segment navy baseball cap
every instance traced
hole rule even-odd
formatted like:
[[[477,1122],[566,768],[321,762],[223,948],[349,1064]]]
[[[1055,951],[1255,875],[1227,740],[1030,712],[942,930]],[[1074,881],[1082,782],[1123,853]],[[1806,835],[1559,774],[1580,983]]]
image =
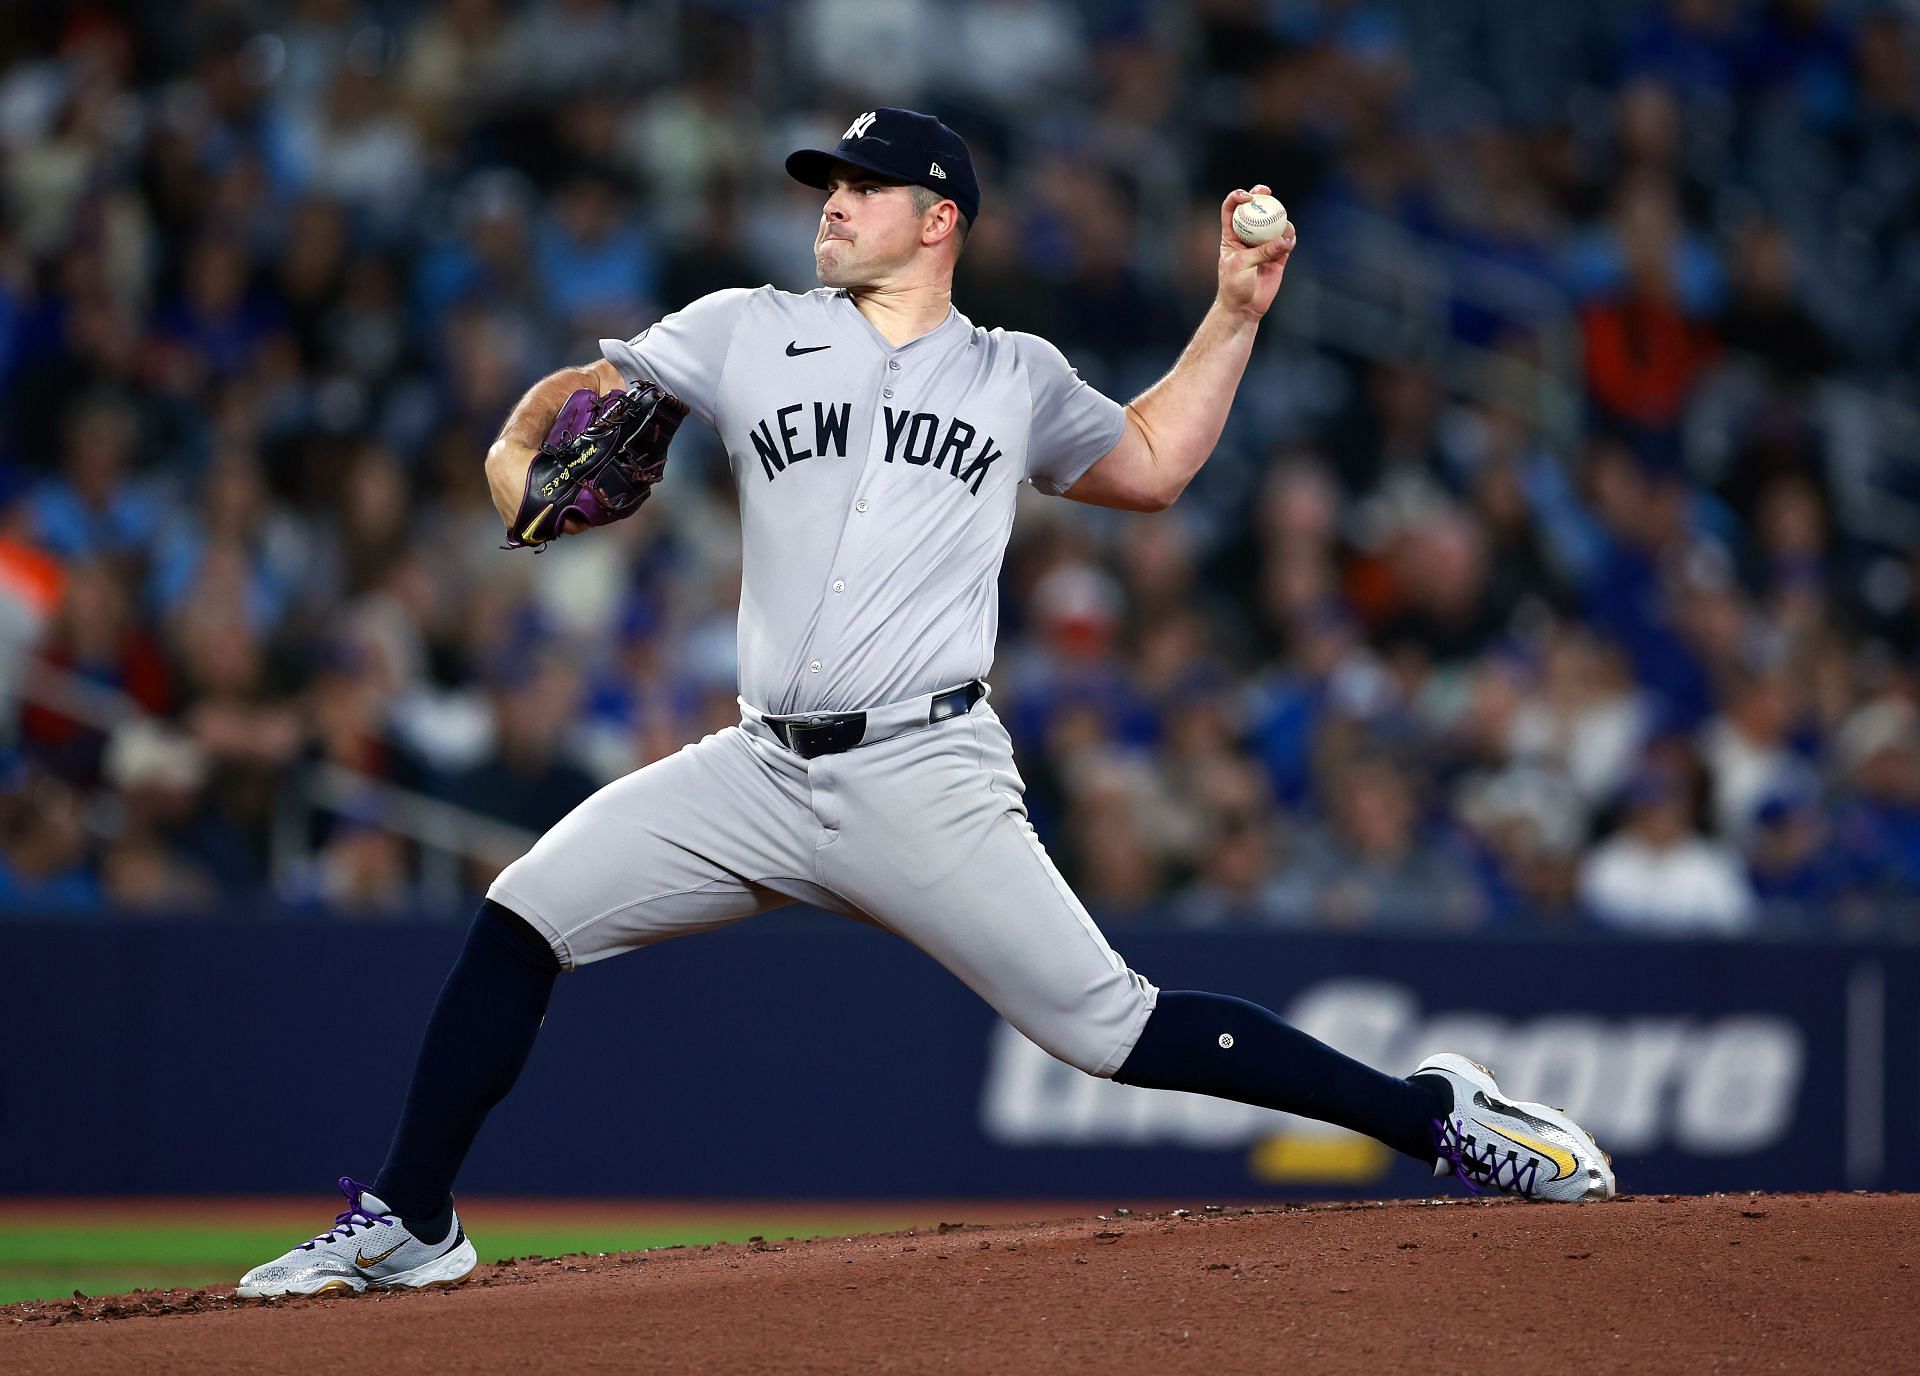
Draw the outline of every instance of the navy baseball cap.
[[[784,166],[791,176],[805,185],[825,189],[834,162],[844,162],[898,181],[923,186],[953,200],[970,224],[977,216],[981,196],[969,149],[957,133],[933,116],[891,107],[880,107],[861,114],[848,127],[833,150],[805,149],[790,154]]]

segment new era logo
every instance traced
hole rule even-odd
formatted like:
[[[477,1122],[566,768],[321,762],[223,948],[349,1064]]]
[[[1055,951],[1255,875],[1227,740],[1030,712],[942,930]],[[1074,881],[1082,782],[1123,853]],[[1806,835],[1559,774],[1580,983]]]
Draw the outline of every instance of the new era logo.
[[[867,132],[876,120],[876,112],[869,111],[856,118],[842,135],[842,141],[861,139],[866,136]]]
[[[945,180],[947,175],[937,162],[930,165],[929,176]]]

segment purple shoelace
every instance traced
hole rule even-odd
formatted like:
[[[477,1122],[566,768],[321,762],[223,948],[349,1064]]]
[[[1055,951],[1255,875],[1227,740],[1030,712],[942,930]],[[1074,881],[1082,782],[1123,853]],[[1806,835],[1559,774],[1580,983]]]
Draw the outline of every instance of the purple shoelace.
[[[1446,1119],[1433,1119],[1432,1124],[1432,1133],[1435,1148],[1440,1157],[1450,1162],[1453,1174],[1465,1184],[1471,1194],[1477,1195],[1481,1193],[1480,1188],[1468,1172],[1468,1164],[1461,1151],[1459,1131],[1452,1122]]]
[[[349,1177],[343,1176],[338,1179],[338,1187],[350,1206],[337,1216],[332,1228],[300,1245],[302,1249],[310,1250],[322,1242],[332,1243],[338,1237],[353,1237],[356,1228],[394,1223],[395,1219],[391,1216],[372,1213],[362,1208],[360,1203],[367,1187]]]
[[[1475,1196],[1481,1193],[1480,1184],[1486,1184],[1504,1192],[1517,1193],[1529,1198],[1535,1198],[1540,1161],[1530,1156],[1523,1162],[1516,1151],[1508,1150],[1503,1157],[1491,1141],[1481,1148],[1473,1136],[1466,1134],[1464,1121],[1435,1119],[1433,1125],[1435,1146],[1440,1156],[1452,1164],[1454,1173]]]

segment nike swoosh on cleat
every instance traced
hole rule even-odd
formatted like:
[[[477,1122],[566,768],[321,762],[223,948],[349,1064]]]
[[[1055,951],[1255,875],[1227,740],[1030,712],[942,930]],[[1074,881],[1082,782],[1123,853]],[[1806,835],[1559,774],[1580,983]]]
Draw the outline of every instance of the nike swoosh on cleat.
[[[1491,1135],[1499,1137],[1536,1154],[1553,1163],[1557,1169],[1556,1180],[1572,1177],[1578,1171],[1578,1163],[1571,1152],[1524,1135],[1508,1132],[1488,1124],[1483,1124]]]
[[[786,354],[790,357],[796,357],[828,349],[833,346],[810,346],[805,348],[797,347],[797,341],[790,341],[786,348]]]
[[[368,1258],[356,1248],[355,1263],[356,1267],[364,1270],[375,1266],[395,1253],[404,1243],[404,1238],[401,1242],[397,1242],[385,1251],[372,1258]]]

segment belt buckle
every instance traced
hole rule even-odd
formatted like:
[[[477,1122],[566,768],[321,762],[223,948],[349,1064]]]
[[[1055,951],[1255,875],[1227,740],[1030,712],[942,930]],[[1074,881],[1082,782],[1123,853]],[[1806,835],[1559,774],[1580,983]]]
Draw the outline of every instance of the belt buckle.
[[[804,758],[814,758],[825,751],[810,752],[807,747],[817,734],[824,736],[823,745],[831,745],[832,720],[823,714],[812,714],[805,719],[785,723],[788,746]]]

